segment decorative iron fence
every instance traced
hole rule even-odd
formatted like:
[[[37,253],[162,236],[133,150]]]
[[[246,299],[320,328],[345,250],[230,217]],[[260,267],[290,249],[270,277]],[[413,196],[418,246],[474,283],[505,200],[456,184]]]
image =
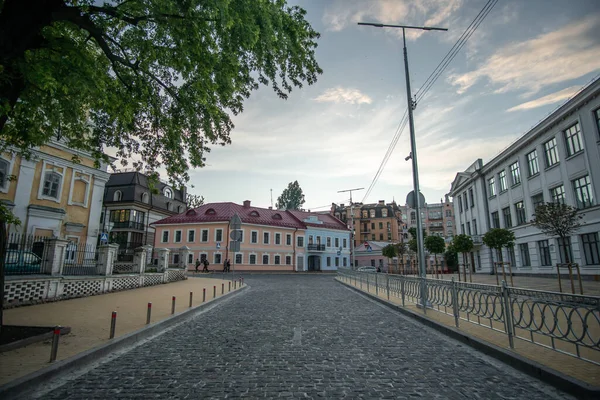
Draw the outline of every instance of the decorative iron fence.
[[[42,237],[30,235],[12,233],[7,236],[7,243],[5,261],[5,275],[21,275],[48,274],[52,271],[48,253],[47,237]]]
[[[338,276],[343,281],[368,291],[374,290],[377,295],[382,294],[400,299],[403,307],[408,302],[421,305],[425,302],[424,312],[431,310],[453,316],[456,327],[463,321],[479,325],[506,334],[510,347],[514,349],[514,338],[519,339],[600,365],[600,297],[578,295],[526,289],[507,286],[505,282],[498,286],[431,279],[354,271],[349,269],[338,269]]]
[[[63,275],[96,275],[99,273],[98,268],[98,256],[95,245],[82,244],[71,242],[66,247],[63,271]]]

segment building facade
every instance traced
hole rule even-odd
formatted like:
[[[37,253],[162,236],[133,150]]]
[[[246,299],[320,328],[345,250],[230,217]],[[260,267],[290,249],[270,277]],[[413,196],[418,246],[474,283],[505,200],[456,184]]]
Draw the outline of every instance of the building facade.
[[[349,264],[349,249],[343,249],[343,239],[349,240],[349,232],[344,223],[329,215],[296,211],[284,211],[253,207],[250,201],[244,201],[243,205],[232,203],[211,203],[153,223],[156,228],[155,248],[168,248],[176,250],[186,245],[192,253],[186,262],[189,268],[193,270],[195,260],[207,259],[211,265],[210,269],[219,270],[223,268],[223,264],[226,259],[230,260],[232,270],[259,271],[286,271],[335,270],[337,265]],[[230,251],[230,219],[237,214],[242,221],[240,247],[239,251]],[[179,264],[178,254],[172,254],[172,264]]]
[[[485,165],[479,159],[464,172],[458,173],[452,185],[450,195],[454,197],[455,211],[461,232],[473,236],[477,246],[472,258],[476,271],[491,272],[493,261],[498,261],[498,257],[480,242],[480,236],[492,228],[505,228],[514,232],[516,239],[515,248],[503,251],[503,260],[511,263],[515,273],[556,274],[556,264],[565,262],[567,253],[570,260],[579,264],[582,275],[600,275],[600,207],[598,200],[600,193],[600,80],[596,80]],[[538,205],[546,202],[561,202],[579,208],[584,216],[582,228],[564,243],[555,238],[545,235],[530,223]]]
[[[139,172],[120,172],[111,174],[105,189],[103,199],[103,208],[100,220],[103,232],[110,232],[110,242],[119,244],[118,258],[122,260],[133,259],[134,249],[143,245],[154,245],[155,229],[152,224],[164,218],[184,212],[186,208],[186,188],[177,189],[166,183],[160,181],[153,184],[152,188],[147,176]]]
[[[452,239],[456,232],[455,224],[454,209],[452,202],[447,195],[445,201],[440,200],[440,203],[427,203],[422,206],[421,215],[424,227],[427,235],[434,235],[442,237],[449,243]],[[402,217],[406,230],[410,228],[416,228],[416,211],[407,205],[401,207],[402,213]],[[409,238],[406,234],[405,239]]]
[[[32,151],[32,157],[28,160],[18,155],[5,153],[0,156],[0,200],[21,220],[21,226],[9,226],[9,232],[44,237],[56,237],[69,240],[72,244],[95,245],[99,233],[102,202],[105,185],[109,178],[106,165],[101,164],[100,168],[96,168],[94,159],[89,154],[71,149],[59,141],[53,141]],[[78,163],[72,162],[74,155],[80,159]]]

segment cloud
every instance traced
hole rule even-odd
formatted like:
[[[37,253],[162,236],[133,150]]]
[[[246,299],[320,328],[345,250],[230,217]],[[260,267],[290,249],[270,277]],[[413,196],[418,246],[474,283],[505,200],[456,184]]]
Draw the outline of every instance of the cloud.
[[[372,100],[369,96],[364,94],[357,89],[338,87],[328,89],[322,94],[314,99],[318,102],[331,102],[338,103],[361,104],[365,103],[367,104],[371,104]]]
[[[525,103],[520,104],[511,108],[506,111],[511,112],[522,110],[527,110],[559,102],[563,100],[571,98],[577,91],[582,88],[579,86],[572,86],[562,90],[542,97]]]
[[[478,69],[461,74],[454,74],[449,77],[449,82],[453,85],[458,87],[457,92],[461,95],[480,80],[486,78],[496,87],[495,92],[502,93],[513,91],[526,91],[525,96],[530,96],[536,93],[545,86],[578,78],[599,69],[600,65],[600,43],[597,33],[600,29],[600,15],[593,15],[577,23],[567,25],[555,31],[543,34],[535,38],[522,42],[509,44],[501,48],[489,57]]]

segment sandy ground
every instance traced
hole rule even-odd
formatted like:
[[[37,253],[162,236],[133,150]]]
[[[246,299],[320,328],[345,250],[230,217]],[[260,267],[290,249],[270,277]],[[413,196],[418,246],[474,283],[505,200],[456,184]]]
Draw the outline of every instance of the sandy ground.
[[[116,332],[115,338],[144,327],[146,323],[147,303],[152,302],[152,312],[151,323],[163,320],[171,315],[172,297],[176,297],[176,314],[189,308],[189,294],[193,292],[193,306],[199,306],[203,300],[203,289],[206,289],[206,301],[213,299],[213,287],[216,286],[217,297],[221,296],[222,284],[227,295],[230,281],[218,279],[194,277],[184,281],[88,297],[5,310],[4,315],[5,324],[10,325],[52,326],[71,326],[71,333],[60,338],[57,360],[62,360],[107,342],[109,338],[112,310],[117,312]],[[0,385],[45,367],[49,365],[50,349],[50,340],[0,354]],[[231,283],[231,292],[235,288]]]
[[[504,332],[499,332],[477,324],[461,320],[459,324],[459,330],[507,350],[517,353],[522,356],[594,386],[600,386],[600,366],[529,342],[518,339],[514,339],[515,349],[510,348],[507,336]],[[428,308],[426,318],[448,326],[455,327],[455,321],[453,316]],[[582,355],[600,363],[600,355],[598,351],[582,348]],[[419,314],[423,314],[423,309],[418,307],[406,296],[405,308]],[[369,285],[369,291],[366,284],[361,285],[360,281],[356,287],[375,296],[376,291],[373,285]],[[557,340],[556,344],[559,349],[566,351],[575,352],[574,347]],[[389,301],[398,305],[402,305],[401,299],[391,296]],[[549,345],[547,338],[537,335],[536,341]],[[379,289],[378,297],[388,300],[386,291]],[[337,279],[354,286],[354,280],[345,280],[338,277]],[[527,337],[529,333],[521,330],[518,334]],[[497,323],[493,328],[502,329],[505,328]],[[488,320],[481,319],[481,324],[489,324]],[[533,286],[534,281],[529,281],[529,287]],[[468,317],[461,313],[462,318]],[[550,285],[550,282],[541,282]],[[447,310],[450,314],[453,310]],[[543,280],[546,278],[537,278]],[[475,282],[475,275],[473,281]]]

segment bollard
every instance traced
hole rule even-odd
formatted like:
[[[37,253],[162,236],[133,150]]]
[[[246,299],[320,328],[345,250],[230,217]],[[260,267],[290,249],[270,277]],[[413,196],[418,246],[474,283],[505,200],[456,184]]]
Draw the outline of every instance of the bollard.
[[[233,282],[234,286],[234,291],[237,287],[237,282],[235,279]]]
[[[244,284],[244,279],[242,276],[241,281],[241,286],[245,285]]]
[[[152,304],[150,301],[147,306],[147,314],[146,323],[147,325],[150,324],[151,318]]]
[[[228,292],[232,291],[231,290],[231,282],[228,282]]]
[[[52,343],[51,348],[50,363],[54,362],[56,360],[58,347],[59,340],[61,327],[59,326],[55,326],[53,333]]]
[[[174,295],[172,298],[172,306],[171,313],[174,314],[175,312],[176,301],[176,297]]]
[[[203,298],[202,302],[205,302],[206,300],[206,290],[207,289],[203,288]]]
[[[116,323],[117,313],[118,312],[114,311],[112,313],[111,319],[110,334],[109,339],[113,339],[115,335]]]
[[[193,292],[190,292],[189,301],[189,305],[190,309],[192,307],[193,297]]]
[[[213,299],[216,298],[216,286],[217,285],[213,286]]]
[[[224,283],[222,283],[222,286],[221,295],[225,294],[224,293]]]

